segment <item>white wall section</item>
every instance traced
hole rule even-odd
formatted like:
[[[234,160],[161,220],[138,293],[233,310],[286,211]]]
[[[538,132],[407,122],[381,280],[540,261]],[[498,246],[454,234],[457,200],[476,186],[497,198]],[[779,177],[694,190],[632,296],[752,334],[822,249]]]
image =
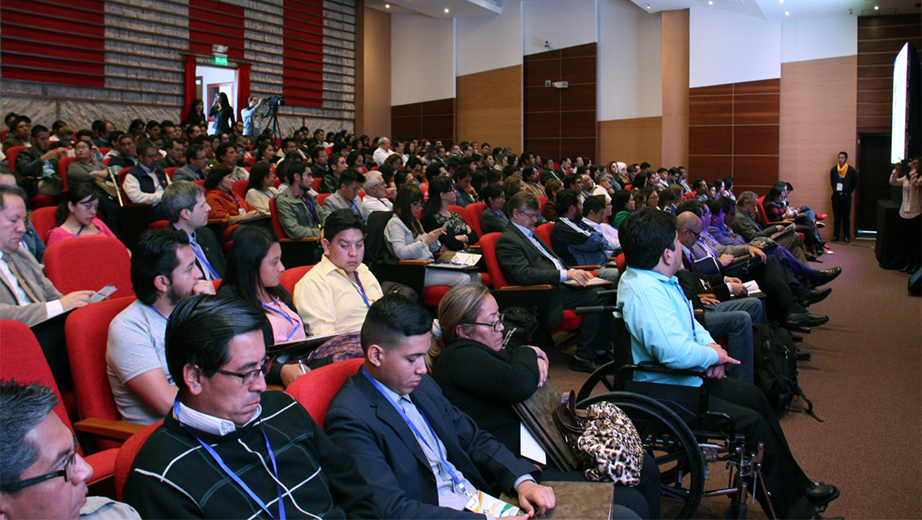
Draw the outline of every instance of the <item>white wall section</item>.
[[[596,0],[527,0],[522,3],[523,23],[524,56],[547,51],[544,41],[551,41],[554,49],[558,49],[591,43],[597,41],[596,28]]]
[[[781,22],[761,20],[751,17],[705,7],[690,8],[689,78],[690,88],[780,78],[781,72]]]
[[[857,17],[851,16],[830,18],[813,18],[783,21],[781,28],[782,43],[781,56],[781,62],[783,63],[857,55]]]
[[[457,73],[460,76],[518,65],[523,63],[522,42],[522,4],[520,0],[508,0],[502,3],[502,14],[486,16],[461,18],[457,20]]]
[[[662,33],[661,14],[649,14],[628,0],[599,0],[598,31],[599,35],[598,116],[600,121],[662,116]]]
[[[450,98],[455,98],[455,19],[436,19],[425,15],[393,14],[391,18],[391,75],[392,91],[391,102],[392,106]]]

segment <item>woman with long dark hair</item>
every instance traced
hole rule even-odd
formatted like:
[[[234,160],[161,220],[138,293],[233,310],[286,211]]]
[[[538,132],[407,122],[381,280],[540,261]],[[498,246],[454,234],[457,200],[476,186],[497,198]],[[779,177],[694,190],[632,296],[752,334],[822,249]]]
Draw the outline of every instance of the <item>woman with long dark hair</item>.
[[[280,193],[275,186],[276,176],[270,165],[264,162],[260,162],[253,166],[251,170],[245,200],[249,207],[258,211],[261,215],[266,216],[270,215],[269,200],[274,198]]]
[[[273,331],[274,343],[280,343],[306,339],[307,335],[304,325],[294,305],[291,294],[280,283],[280,277],[285,268],[281,261],[281,249],[278,240],[271,232],[259,227],[246,227],[237,234],[228,257],[228,265],[218,295],[240,299],[248,305],[266,314]],[[281,365],[280,375],[282,382],[286,385],[305,372],[297,365]]]
[[[204,111],[204,104],[202,99],[195,99],[190,105],[185,122],[186,125],[195,125],[203,127],[203,131],[207,125],[207,118]]]
[[[99,196],[94,186],[88,183],[75,183],[66,193],[66,199],[61,202],[56,211],[57,226],[49,231],[45,241],[47,246],[62,240],[100,235],[116,238],[115,234],[102,221],[96,217],[99,201]]]
[[[612,212],[613,210],[612,226],[618,228],[623,221],[629,214],[631,212],[635,210],[636,204],[631,191],[625,190],[617,190],[612,199]]]
[[[217,92],[208,114],[215,117],[215,126],[214,135],[218,135],[222,133],[226,133],[230,134],[234,125],[234,113],[233,108],[230,104],[225,92]]]
[[[266,140],[261,143],[257,149],[256,158],[257,163],[265,163],[271,166],[279,160],[276,156],[276,149],[271,140]]]
[[[478,240],[477,235],[459,214],[448,209],[449,206],[455,203],[456,193],[451,179],[444,175],[433,178],[430,182],[428,188],[429,197],[424,208],[420,219],[425,231],[430,232],[437,228],[446,229],[446,234],[440,236],[438,241],[449,250],[454,251],[461,250]]]
[[[129,126],[128,131],[136,141],[144,137],[146,126],[144,121],[140,119],[134,119]]]

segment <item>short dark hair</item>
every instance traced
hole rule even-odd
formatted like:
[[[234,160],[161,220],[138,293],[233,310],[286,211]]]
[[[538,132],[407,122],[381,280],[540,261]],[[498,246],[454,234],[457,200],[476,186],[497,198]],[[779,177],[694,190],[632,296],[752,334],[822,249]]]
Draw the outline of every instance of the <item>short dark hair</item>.
[[[221,144],[216,148],[215,153],[215,158],[219,159],[223,157],[227,154],[228,150],[233,148],[233,144],[229,142],[226,142]]]
[[[30,137],[35,138],[37,137],[39,133],[45,132],[49,132],[48,128],[42,125],[38,124],[39,125],[34,125],[31,129]]]
[[[601,195],[597,195],[595,196],[591,196],[586,198],[583,203],[584,215],[593,212],[598,213],[604,211],[606,203],[605,197]]]
[[[686,200],[679,204],[676,209],[676,215],[680,214],[686,211],[690,211],[700,218],[703,213],[702,209],[705,205],[703,201],[692,199]]]
[[[193,144],[185,149],[185,157],[187,162],[195,159],[199,152],[204,151],[204,147],[200,144]]]
[[[374,303],[368,310],[361,331],[361,345],[366,354],[370,345],[378,345],[388,351],[402,344],[405,338],[416,336],[431,332],[432,318],[430,313],[419,304],[399,294],[389,293]]]
[[[357,182],[364,185],[365,180],[364,176],[361,172],[356,169],[347,169],[340,174],[339,179],[339,186],[346,185]]]
[[[573,206],[577,206],[579,202],[579,197],[578,193],[570,189],[565,189],[558,192],[555,207],[559,216],[565,215]]]
[[[31,126],[32,120],[27,116],[23,115],[19,115],[13,119],[10,123],[9,128],[12,130],[16,128],[21,122],[25,122]]]
[[[224,164],[218,164],[210,169],[203,186],[207,189],[215,189],[224,177],[233,174],[233,170],[228,166]]]
[[[632,212],[619,227],[619,237],[625,256],[626,265],[633,268],[648,270],[653,269],[666,249],[675,251],[676,225],[676,217],[671,213],[651,208],[645,208],[638,211]]]
[[[166,328],[165,339],[166,360],[169,371],[181,394],[187,389],[183,376],[183,368],[187,365],[197,366],[206,377],[211,377],[229,361],[228,343],[235,337],[256,330],[260,330],[267,345],[273,343],[273,332],[264,311],[257,310],[238,299],[207,295],[195,295],[181,302],[172,312]]]
[[[154,279],[160,275],[171,278],[172,272],[179,264],[177,252],[180,248],[189,244],[189,236],[183,231],[168,226],[160,229],[145,231],[132,249],[130,273],[134,292],[140,302],[151,306],[156,300],[159,294],[153,283]]]
[[[0,184],[0,210],[4,210],[5,204],[3,200],[5,196],[15,196],[20,197],[23,201],[25,203],[27,199],[27,194],[21,187],[2,184]]]
[[[305,172],[311,175],[311,171],[306,162],[299,160],[291,162],[288,162],[282,170],[282,177],[289,185],[293,183],[294,179],[294,175],[303,176]],[[281,168],[277,167],[277,172]]]
[[[848,153],[845,151],[841,151],[836,155],[845,155],[847,160],[848,157]]]
[[[81,129],[76,132],[75,136],[75,140],[79,142],[81,138],[85,136],[90,138],[91,142],[93,136],[92,131],[88,129]]]
[[[722,204],[717,200],[710,199],[704,202],[708,209],[711,215],[716,215],[724,211]]]
[[[195,183],[189,182],[172,182],[164,191],[160,203],[169,222],[174,223],[179,222],[182,209],[192,210],[197,202],[198,195],[202,195],[204,198],[205,191],[203,187]]]
[[[334,211],[328,215],[323,224],[322,231],[323,236],[326,240],[331,241],[341,232],[350,229],[359,229],[365,236],[365,223],[364,219],[349,209],[344,208]]]
[[[145,153],[148,149],[153,148],[159,152],[159,150],[152,140],[145,139],[141,139],[137,145],[136,152],[139,157],[145,155]]]
[[[319,157],[321,153],[325,155],[326,155],[325,149],[321,146],[316,146],[310,150],[310,155],[311,159],[315,161]]]
[[[27,435],[50,414],[58,403],[55,393],[49,388],[36,383],[23,385],[13,380],[0,382],[0,465],[4,469],[0,475],[0,492],[14,497],[19,493],[7,491],[9,487],[19,482],[23,473],[36,462],[39,456],[39,446],[27,439]]]
[[[489,204],[488,199],[495,199],[504,194],[504,191],[501,184],[497,183],[490,183],[485,186],[480,192],[480,196],[482,201]]]

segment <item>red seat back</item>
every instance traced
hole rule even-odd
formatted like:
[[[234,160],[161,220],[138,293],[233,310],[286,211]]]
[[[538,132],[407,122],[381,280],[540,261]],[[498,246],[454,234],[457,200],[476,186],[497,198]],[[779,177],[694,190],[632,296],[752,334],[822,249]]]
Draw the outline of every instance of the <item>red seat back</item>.
[[[78,290],[98,290],[107,285],[114,285],[118,290],[111,296],[115,298],[134,295],[130,274],[131,263],[128,251],[120,241],[114,238],[103,236],[94,236],[75,240],[66,240],[55,243],[47,248],[44,258],[46,275],[61,293],[66,294]]]
[[[168,226],[170,221],[166,220],[157,220],[159,221],[150,222],[152,223],[148,224],[148,229],[151,230],[160,229]]]
[[[293,296],[296,285],[304,276],[309,271],[317,264],[312,265],[299,266],[286,269],[282,274],[280,278],[280,284]]]
[[[81,418],[95,418],[117,420],[121,419],[112,392],[107,375],[106,351],[109,325],[118,314],[134,301],[134,297],[123,297],[92,304],[75,310],[67,317],[65,325],[65,335],[72,376]],[[101,448],[117,447],[118,443],[109,442]]]
[[[535,231],[539,238],[553,250],[553,246],[551,244],[551,231],[554,227],[554,223],[546,223],[535,228]]]
[[[73,432],[73,428],[62,400],[62,396],[60,392],[45,358],[44,354],[32,330],[23,323],[13,320],[0,320],[0,334],[3,344],[3,361],[0,365],[0,379],[7,381],[14,379],[21,384],[39,383],[53,390],[59,402],[55,407],[54,411],[65,425]],[[78,443],[78,450],[82,456],[82,451]]]
[[[67,171],[70,164],[76,160],[76,157],[63,156],[59,159],[57,164],[59,176],[61,177],[62,181],[62,191],[67,191],[69,188],[67,176]]]
[[[97,149],[99,150],[99,152],[104,156],[110,152],[111,151],[111,147],[101,147]]]
[[[170,167],[164,169],[165,173],[166,173],[168,178],[172,181],[172,177],[177,170],[181,168],[179,167]]]
[[[241,200],[245,200],[247,188],[249,184],[249,180],[238,180],[233,182],[232,188],[232,192],[238,196]]]
[[[243,162],[251,166],[255,165],[257,161],[256,162],[256,158],[251,156],[252,157],[245,157]]]
[[[283,229],[280,223],[277,210],[276,201],[274,198],[270,198],[269,201],[270,217],[273,230],[278,238],[288,238]]]
[[[537,196],[536,198],[538,199],[539,203],[539,211],[542,215],[544,211],[544,209],[549,199],[545,196]]]
[[[317,198],[318,204],[322,205],[326,198],[330,196],[332,194],[328,193],[318,193]]]
[[[615,260],[618,270],[623,273],[624,272],[624,268],[626,261],[624,253],[620,253],[616,258]]]
[[[471,215],[465,207],[458,205],[449,205],[448,208],[449,211],[454,212],[461,216],[471,229],[475,229],[474,228]]]
[[[47,236],[51,229],[55,228],[56,222],[56,215],[55,215],[57,208],[53,206],[47,206],[33,210],[30,217],[37,234],[42,241],[47,243]]]
[[[17,173],[16,168],[16,160],[19,153],[23,150],[30,147],[28,146],[14,146],[7,149],[6,155],[7,161],[11,171],[14,173]]]
[[[489,233],[481,237],[480,242],[483,257],[494,289],[499,290],[509,284],[498,262],[496,255],[496,244],[502,233],[495,232]]]
[[[765,196],[762,196],[757,199],[757,203],[758,211],[762,224],[765,225],[769,220],[767,216],[767,213],[764,207],[764,200]]]
[[[481,218],[482,214],[486,207],[486,203],[481,202],[478,202],[467,205],[466,209],[471,219],[469,223],[473,229],[477,232],[478,237],[482,237]]]
[[[305,408],[318,425],[323,429],[325,416],[331,402],[348,377],[358,372],[364,361],[363,357],[338,362],[313,370],[298,378],[285,389],[288,393]]]
[[[127,167],[120,170],[117,176],[117,180],[118,188],[121,194],[123,202],[126,203],[132,202],[128,198],[126,192],[124,191],[123,184],[124,180],[127,175],[133,168]]]
[[[123,488],[129,475],[134,460],[142,446],[150,436],[158,427],[162,425],[163,421],[159,421],[146,427],[140,431],[132,435],[120,448],[115,461],[114,476],[116,492],[116,498],[122,501],[122,496]]]
[[[321,177],[312,177],[312,190],[316,192],[318,191],[321,183],[322,179]]]

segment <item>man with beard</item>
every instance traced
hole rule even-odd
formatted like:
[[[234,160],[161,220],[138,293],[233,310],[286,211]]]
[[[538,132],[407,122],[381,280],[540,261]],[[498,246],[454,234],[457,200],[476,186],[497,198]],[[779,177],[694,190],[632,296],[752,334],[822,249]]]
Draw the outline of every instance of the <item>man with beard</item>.
[[[160,420],[167,414],[175,399],[176,387],[167,368],[165,353],[165,332],[169,316],[177,304],[194,294],[215,294],[213,283],[204,280],[195,255],[185,231],[167,227],[145,233],[132,251],[131,266],[132,285],[138,298],[113,319],[109,328],[106,357],[108,378],[120,414],[126,421],[143,424],[150,424]]]

